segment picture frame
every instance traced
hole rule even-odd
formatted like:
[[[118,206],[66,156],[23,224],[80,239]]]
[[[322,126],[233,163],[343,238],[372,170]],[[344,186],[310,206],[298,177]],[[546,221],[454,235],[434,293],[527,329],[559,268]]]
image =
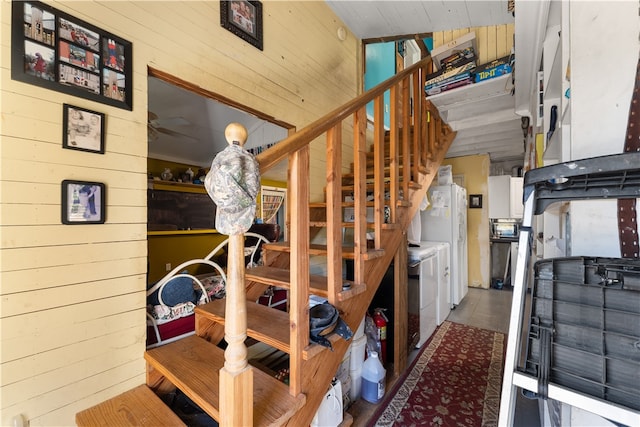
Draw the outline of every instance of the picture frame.
[[[472,194],[470,195],[469,196],[469,208],[472,208],[477,209],[482,208],[482,203],[483,195],[481,194]]]
[[[90,152],[104,154],[105,150],[105,114],[98,112],[67,104],[63,104],[63,148]]]
[[[133,67],[132,44],[126,40],[38,1],[12,1],[11,72],[11,79],[129,110],[133,110]]]
[[[94,224],[101,224],[105,223],[106,217],[106,187],[104,183],[87,181],[67,180],[63,180],[61,184],[61,205],[62,223],[69,225]]]
[[[228,1],[220,1],[220,16],[221,26],[252,45],[258,49],[263,50],[263,21],[262,4],[260,1],[246,0],[230,0]]]

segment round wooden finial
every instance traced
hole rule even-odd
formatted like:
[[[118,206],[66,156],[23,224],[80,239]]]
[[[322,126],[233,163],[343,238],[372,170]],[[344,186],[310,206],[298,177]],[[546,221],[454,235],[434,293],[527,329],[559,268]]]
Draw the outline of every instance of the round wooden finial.
[[[230,123],[225,130],[225,137],[229,145],[235,144],[236,145],[244,146],[248,136],[248,132],[244,126],[238,123]]]

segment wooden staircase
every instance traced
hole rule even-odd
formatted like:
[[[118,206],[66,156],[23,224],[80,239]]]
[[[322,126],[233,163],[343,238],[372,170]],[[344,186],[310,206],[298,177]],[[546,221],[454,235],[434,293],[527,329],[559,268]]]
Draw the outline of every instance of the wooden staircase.
[[[238,279],[228,273],[227,299],[214,301],[196,309],[196,335],[146,352],[147,385],[159,394],[178,388],[222,425],[242,424],[303,426],[309,425],[350,343],[337,336],[329,335],[334,351],[309,342],[309,298],[311,294],[324,297],[339,310],[342,319],[355,331],[365,314],[380,282],[394,258],[398,266],[406,265],[406,230],[455,135],[423,95],[424,80],[430,59],[425,59],[317,121],[257,156],[262,172],[287,157],[289,161],[289,242],[265,245],[264,266],[242,271]],[[256,368],[241,368],[230,374],[252,378],[235,389],[221,384],[220,370],[246,356],[237,345],[246,335],[288,354],[290,375],[288,386]],[[327,137],[326,200],[321,203],[309,203],[309,143],[322,136]],[[289,289],[289,313],[254,303],[265,290],[272,285]],[[354,160],[351,171],[342,174],[343,139],[353,146]],[[385,132],[383,121],[383,93],[391,91],[390,130]],[[343,289],[343,259],[352,260],[354,273],[348,289]],[[406,366],[407,343],[396,352],[395,370],[398,375]],[[310,258],[325,260],[326,275],[310,275]],[[374,101],[373,133],[368,135],[365,105]],[[226,335],[227,342],[234,342],[234,350],[226,354],[218,345]],[[344,207],[353,209],[353,221],[344,222]],[[353,236],[348,242],[343,239],[343,231],[348,228]],[[406,296],[400,306],[406,312]],[[230,292],[243,300],[229,298]],[[233,416],[225,416],[225,411],[234,412]],[[367,242],[367,234],[374,236]]]

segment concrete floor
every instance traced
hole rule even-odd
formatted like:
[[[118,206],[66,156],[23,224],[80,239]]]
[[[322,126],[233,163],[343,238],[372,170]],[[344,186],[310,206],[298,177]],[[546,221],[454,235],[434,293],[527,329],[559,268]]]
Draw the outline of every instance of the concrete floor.
[[[470,325],[485,329],[497,331],[508,334],[512,295],[512,291],[507,288],[501,290],[489,289],[469,288],[468,293],[459,306],[452,310],[447,319],[453,322]],[[538,403],[534,400],[529,400],[519,395],[516,402],[515,423],[518,427],[541,427],[538,411]],[[375,411],[378,405],[373,405],[361,399],[352,405],[348,411],[353,417],[353,427],[365,426]],[[417,354],[419,350],[411,351],[409,365]]]

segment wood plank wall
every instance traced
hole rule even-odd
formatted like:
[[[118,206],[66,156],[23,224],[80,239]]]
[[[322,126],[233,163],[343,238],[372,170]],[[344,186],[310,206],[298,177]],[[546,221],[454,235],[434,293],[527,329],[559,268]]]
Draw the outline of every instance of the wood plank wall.
[[[0,39],[1,150],[0,177],[0,328],[2,332],[0,340],[0,425],[12,425],[12,418],[20,413],[34,426],[73,425],[75,413],[144,382],[145,290],[147,263],[146,221],[147,153],[147,66],[159,69],[300,128],[358,95],[358,42],[350,33],[344,42],[335,36],[339,21],[324,2],[263,2],[264,28],[264,52],[248,44],[219,26],[219,1],[132,2],[48,2],[51,6],[133,42],[133,111],[128,111],[11,80],[11,1],[2,1]],[[65,226],[60,221],[60,182],[64,179],[96,180],[107,184],[106,225]],[[106,153],[102,155],[62,149],[62,107],[63,102],[106,113]],[[326,152],[323,141],[311,146],[313,200],[323,198]]]
[[[486,27],[474,27],[437,32],[433,32],[433,47],[436,48],[456,39],[469,32],[474,31],[476,36],[477,48],[478,65],[487,63],[496,59],[509,55],[514,45],[514,33],[515,29],[514,24],[506,24]]]

